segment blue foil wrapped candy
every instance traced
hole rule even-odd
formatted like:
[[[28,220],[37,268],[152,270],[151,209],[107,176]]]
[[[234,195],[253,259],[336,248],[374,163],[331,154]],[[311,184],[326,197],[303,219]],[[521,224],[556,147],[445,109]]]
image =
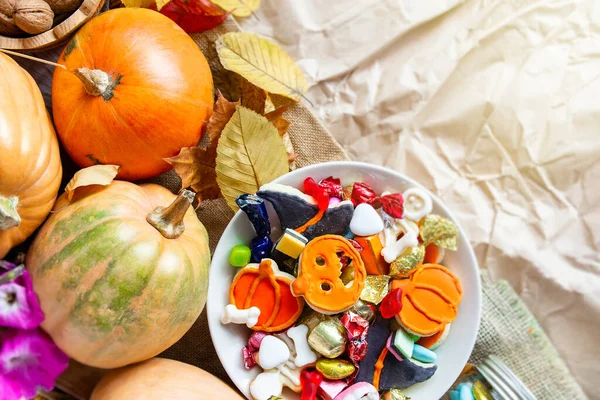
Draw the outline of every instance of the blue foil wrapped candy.
[[[257,236],[252,240],[251,245],[252,261],[258,263],[264,258],[270,257],[273,246],[273,242],[270,238],[271,231],[271,227],[265,202],[262,198],[251,194],[243,194],[237,197],[236,202],[239,207],[247,216],[253,226]]]

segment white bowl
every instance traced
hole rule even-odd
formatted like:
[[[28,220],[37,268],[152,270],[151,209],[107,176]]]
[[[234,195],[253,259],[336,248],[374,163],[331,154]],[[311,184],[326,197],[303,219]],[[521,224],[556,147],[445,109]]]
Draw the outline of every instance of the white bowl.
[[[425,382],[413,386],[404,392],[414,400],[429,400],[438,399],[450,388],[467,362],[475,343],[481,315],[481,291],[479,270],[472,248],[463,230],[458,226],[460,242],[457,252],[447,251],[443,263],[455,273],[461,281],[463,289],[463,298],[459,308],[458,316],[452,324],[448,339],[436,350],[438,370],[432,378]],[[211,265],[207,309],[209,326],[213,342],[220,360],[232,380],[244,395],[250,399],[249,388],[250,383],[261,371],[259,366],[247,371],[243,366],[242,351],[251,332],[245,325],[222,325],[219,318],[228,302],[229,285],[238,269],[230,265],[228,260],[231,248],[238,244],[249,244],[255,233],[245,214],[240,211],[233,218],[224,232],[216,249]],[[305,178],[312,177],[317,181],[329,176],[340,177],[344,186],[355,181],[365,181],[378,193],[388,190],[394,192],[401,192],[410,187],[423,187],[411,179],[391,170],[370,164],[355,162],[333,162],[314,165],[296,170],[277,179],[273,182],[301,188]],[[433,212],[456,221],[450,212],[435,195],[431,195],[433,199]],[[280,235],[278,218],[271,211],[274,240]],[[299,395],[286,388],[283,395],[284,399],[299,399]]]

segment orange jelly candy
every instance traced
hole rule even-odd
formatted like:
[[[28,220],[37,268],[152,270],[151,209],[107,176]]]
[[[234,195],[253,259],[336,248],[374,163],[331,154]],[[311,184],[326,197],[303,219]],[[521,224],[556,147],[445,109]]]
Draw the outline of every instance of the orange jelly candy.
[[[325,314],[333,314],[344,311],[354,305],[358,299],[363,289],[366,276],[366,271],[360,255],[351,243],[342,236],[334,235],[324,235],[311,240],[303,251],[299,261],[299,275],[291,284],[292,293],[296,296],[303,296],[305,300],[315,311]],[[347,255],[352,261],[348,268],[354,268],[353,281],[345,285],[340,278],[342,266],[339,257]]]
[[[387,275],[389,272],[389,266],[385,261],[381,253],[383,247],[378,234],[374,235],[364,237],[357,236],[353,239],[363,247],[363,251],[360,253],[366,270],[369,275]]]
[[[424,264],[416,270],[409,279],[397,280],[392,281],[392,289],[399,288],[403,289],[402,309],[396,316],[397,320],[408,330],[422,336],[432,335],[441,330],[445,324],[451,322],[456,318],[458,306],[462,298],[462,288],[459,280],[451,271],[442,265],[434,264]]]
[[[239,309],[248,309],[254,306],[260,309],[260,314],[257,324],[251,329],[259,331],[273,332],[282,330],[292,326],[302,313],[304,302],[301,298],[293,296],[290,289],[290,285],[294,277],[289,274],[280,271],[275,262],[270,259],[263,259],[260,264],[250,264],[239,271],[230,286],[230,303],[235,305]]]

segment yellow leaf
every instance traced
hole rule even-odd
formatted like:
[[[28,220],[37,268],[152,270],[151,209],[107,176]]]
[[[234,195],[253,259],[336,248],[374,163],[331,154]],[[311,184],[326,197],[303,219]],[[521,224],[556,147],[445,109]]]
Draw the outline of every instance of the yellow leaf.
[[[214,4],[229,12],[232,12],[233,15],[237,17],[246,17],[251,15],[260,5],[260,0],[209,0]]]
[[[172,0],[155,0],[156,4],[157,11],[159,11],[159,13],[161,9],[171,1]],[[141,1],[145,1],[147,0],[143,0]]]
[[[239,102],[230,102],[226,99],[218,91],[218,98],[216,102],[211,116],[207,125],[207,131],[208,143],[206,148],[194,147],[183,147],[178,155],[164,159],[171,165],[182,180],[182,187],[186,188],[190,187],[194,190],[199,201],[207,199],[216,199],[220,197],[220,190],[216,181],[216,172],[215,172],[218,141],[222,131],[234,113]]]
[[[148,8],[155,4],[157,2],[154,0],[122,0],[122,2],[126,7],[131,8]]]
[[[276,129],[266,118],[240,105],[222,132],[217,149],[216,167],[217,181],[222,193],[228,204],[234,211],[238,209],[235,199],[241,194],[248,193],[255,193],[259,187],[288,172],[287,152],[283,142]]]
[[[73,177],[67,185],[65,191],[68,200],[71,201],[77,188],[92,185],[101,185],[105,186],[110,184],[118,173],[119,166],[115,165],[96,165],[82,169],[75,173]]]
[[[283,49],[271,41],[253,34],[242,32],[230,32],[220,37],[216,42],[216,46],[220,61],[225,68],[239,74],[255,85],[271,93],[279,94],[298,101],[307,89],[307,83],[301,70]]]

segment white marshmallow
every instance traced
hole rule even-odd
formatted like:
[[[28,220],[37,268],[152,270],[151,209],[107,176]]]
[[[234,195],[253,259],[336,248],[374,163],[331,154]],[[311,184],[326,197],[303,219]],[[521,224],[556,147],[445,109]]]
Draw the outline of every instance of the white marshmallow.
[[[380,233],[385,228],[381,217],[371,205],[365,203],[361,203],[355,208],[354,213],[349,226],[352,233],[358,236],[368,236]]]
[[[257,324],[260,314],[260,309],[257,307],[252,307],[248,309],[239,310],[234,304],[230,304],[226,306],[221,318],[221,322],[224,324],[234,323],[237,324],[246,324],[247,328],[251,328]]]
[[[287,345],[280,339],[274,336],[270,335],[264,338],[261,342],[259,350],[257,363],[265,370],[275,368],[284,363],[290,358],[290,351]]]
[[[305,325],[298,325],[298,326],[291,328],[287,331],[287,335],[294,341],[296,352],[296,356],[294,362],[297,367],[300,367],[316,362],[317,356],[311,349],[308,343],[307,337],[308,333],[308,327]]]

